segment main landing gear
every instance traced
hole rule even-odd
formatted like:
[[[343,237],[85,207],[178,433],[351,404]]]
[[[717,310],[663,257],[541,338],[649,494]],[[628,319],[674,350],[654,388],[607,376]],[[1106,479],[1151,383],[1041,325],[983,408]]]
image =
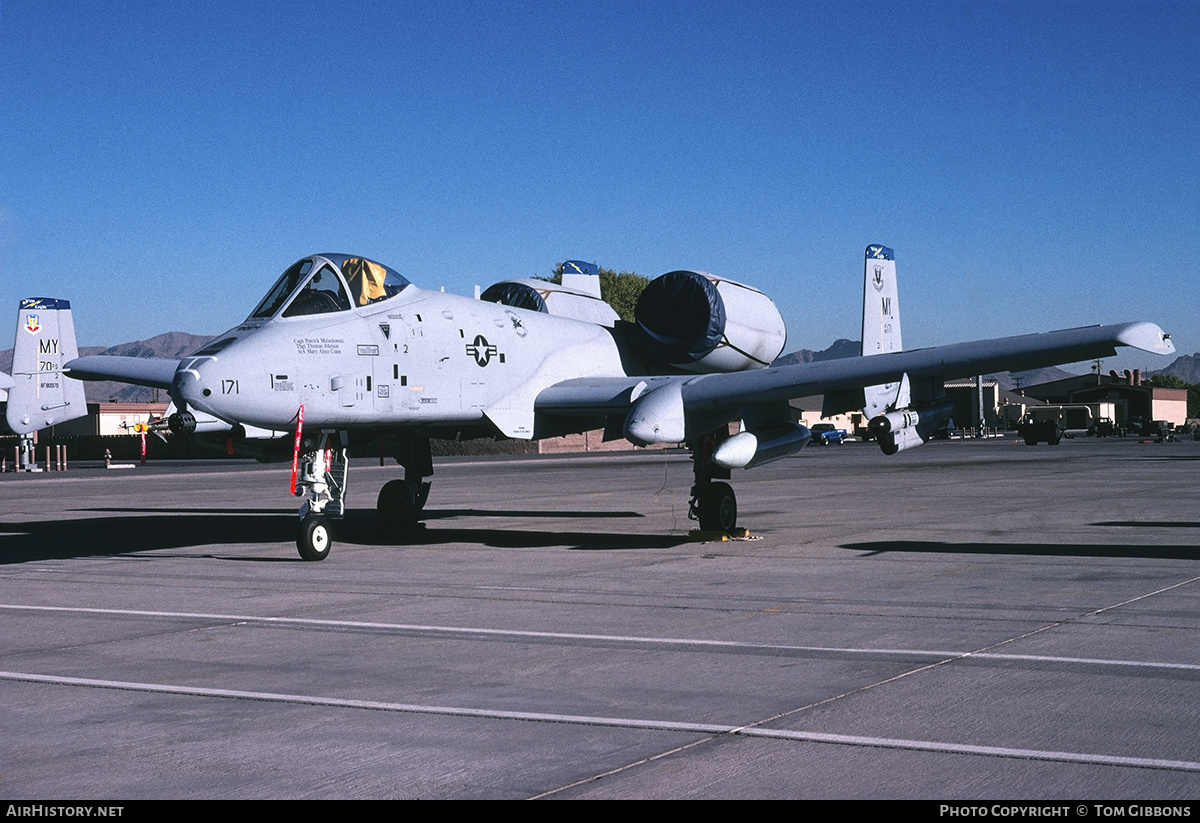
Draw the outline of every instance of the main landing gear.
[[[331,520],[344,517],[348,459],[344,439],[335,432],[321,432],[316,443],[307,440],[302,444],[305,450],[297,455],[297,472],[295,477],[293,493],[297,496],[306,498],[300,509],[301,524],[297,545],[300,556],[308,562],[326,559],[332,546]]]
[[[694,479],[689,506],[689,517],[698,521],[701,530],[729,534],[736,528],[737,506],[735,493],[729,483],[713,481],[730,479],[730,470],[714,464],[711,458],[719,442],[715,433],[709,433],[688,444],[693,460]]]
[[[393,536],[417,530],[421,527],[418,518],[428,498],[431,484],[423,478],[433,474],[432,458],[429,438],[425,437],[409,436],[400,441],[395,457],[404,469],[404,479],[390,481],[383,486],[377,499],[377,520],[380,530],[384,535]]]

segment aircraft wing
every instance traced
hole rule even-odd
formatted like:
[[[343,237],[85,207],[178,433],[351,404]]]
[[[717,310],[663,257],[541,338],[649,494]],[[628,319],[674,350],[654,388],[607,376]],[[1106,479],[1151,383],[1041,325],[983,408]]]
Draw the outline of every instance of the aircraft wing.
[[[1019,371],[1116,355],[1118,346],[1130,346],[1164,356],[1175,351],[1169,337],[1154,323],[1142,322],[1107,326],[1094,326],[906,351],[720,375],[708,375],[690,384],[684,394],[690,405],[742,405],[753,395],[753,402],[768,402],[899,381],[907,373],[911,378],[930,377],[946,380],[1000,371]]]
[[[66,364],[65,371],[69,376],[78,380],[110,380],[163,389],[170,389],[179,360],[173,359],[94,355],[75,358]]]
[[[6,373],[0,372],[0,390],[6,390],[14,386],[15,382],[11,376]]]
[[[678,425],[663,425],[665,439],[650,442],[674,442],[686,417],[687,437],[695,433],[690,417],[703,418],[705,427],[721,416],[735,415],[739,410],[800,397],[849,391],[882,384],[897,383],[904,377],[943,380],[1001,371],[1016,371],[1113,356],[1119,346],[1129,346],[1164,356],[1175,352],[1170,338],[1156,325],[1146,322],[1087,327],[858,357],[728,373],[663,377],[584,378],[562,381],[540,392],[535,410],[550,414],[617,414],[636,405],[657,406],[647,412],[675,417]],[[649,395],[663,392],[663,400],[653,404]],[[666,394],[679,395],[668,401]]]

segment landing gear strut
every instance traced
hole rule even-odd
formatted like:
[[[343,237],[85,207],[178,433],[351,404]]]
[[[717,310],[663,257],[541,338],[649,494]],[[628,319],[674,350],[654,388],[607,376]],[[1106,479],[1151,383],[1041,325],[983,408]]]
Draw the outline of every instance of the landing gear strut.
[[[431,484],[423,479],[433,473],[432,458],[429,438],[413,436],[401,441],[395,457],[404,469],[404,480],[391,480],[382,487],[377,500],[377,519],[380,530],[387,536],[413,531],[421,527],[418,518],[428,498]]]
[[[307,440],[303,444],[305,450],[299,454],[294,495],[307,498],[300,509],[301,525],[297,546],[300,556],[308,562],[326,559],[332,546],[331,520],[344,517],[346,485],[348,470],[347,450],[342,437],[338,437],[336,432],[321,432],[316,443]]]
[[[736,527],[737,511],[736,496],[731,486],[724,482],[713,482],[717,479],[726,480],[730,479],[730,470],[716,465],[711,459],[718,443],[717,433],[709,433],[688,444],[693,458],[694,479],[689,506],[689,517],[698,521],[701,530],[729,533]]]

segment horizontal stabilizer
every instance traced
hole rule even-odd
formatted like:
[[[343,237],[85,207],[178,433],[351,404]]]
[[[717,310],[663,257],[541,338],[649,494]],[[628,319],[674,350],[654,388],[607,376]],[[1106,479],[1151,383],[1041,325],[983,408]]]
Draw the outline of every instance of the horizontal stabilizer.
[[[66,364],[68,374],[77,380],[111,380],[161,389],[170,389],[179,361],[174,359],[148,358],[117,356],[91,355],[74,359]]]

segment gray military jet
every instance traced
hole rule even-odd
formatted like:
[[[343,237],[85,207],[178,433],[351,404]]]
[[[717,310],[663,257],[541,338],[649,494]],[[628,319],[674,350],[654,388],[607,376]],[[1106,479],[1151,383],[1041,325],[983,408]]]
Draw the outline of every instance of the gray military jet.
[[[992,371],[1028,369],[1113,355],[1120,345],[1165,355],[1175,351],[1168,334],[1148,322],[1089,327],[907,351],[901,345],[894,254],[886,246],[870,245],[865,254],[862,357],[771,368],[785,343],[784,323],[774,303],[757,289],[707,273],[675,270],[652,281],[638,300],[635,323],[623,322],[600,298],[594,267],[569,261],[563,285],[525,279],[500,282],[475,299],[420,289],[391,268],[358,256],[324,253],[304,258],[286,269],[245,321],[181,361],[77,355],[68,302],[38,298],[21,302],[8,419],[16,432],[28,432],[84,413],[81,380],[114,380],[166,389],[176,407],[168,423],[177,434],[215,428],[233,440],[254,431],[260,449],[292,456],[292,490],[304,499],[297,547],[304,560],[324,560],[332,546],[330,522],[343,515],[350,448],[394,456],[405,475],[382,486],[377,505],[380,525],[394,531],[416,527],[433,471],[429,438],[499,437],[533,439],[603,428],[607,439],[625,438],[635,444],[683,443],[695,463],[689,514],[706,530],[729,532],[737,525],[736,496],[727,482],[733,469],[750,468],[796,453],[810,440],[810,431],[792,420],[788,399],[822,394],[825,415],[863,408],[875,437],[887,455],[923,444],[950,416],[943,381]]]

